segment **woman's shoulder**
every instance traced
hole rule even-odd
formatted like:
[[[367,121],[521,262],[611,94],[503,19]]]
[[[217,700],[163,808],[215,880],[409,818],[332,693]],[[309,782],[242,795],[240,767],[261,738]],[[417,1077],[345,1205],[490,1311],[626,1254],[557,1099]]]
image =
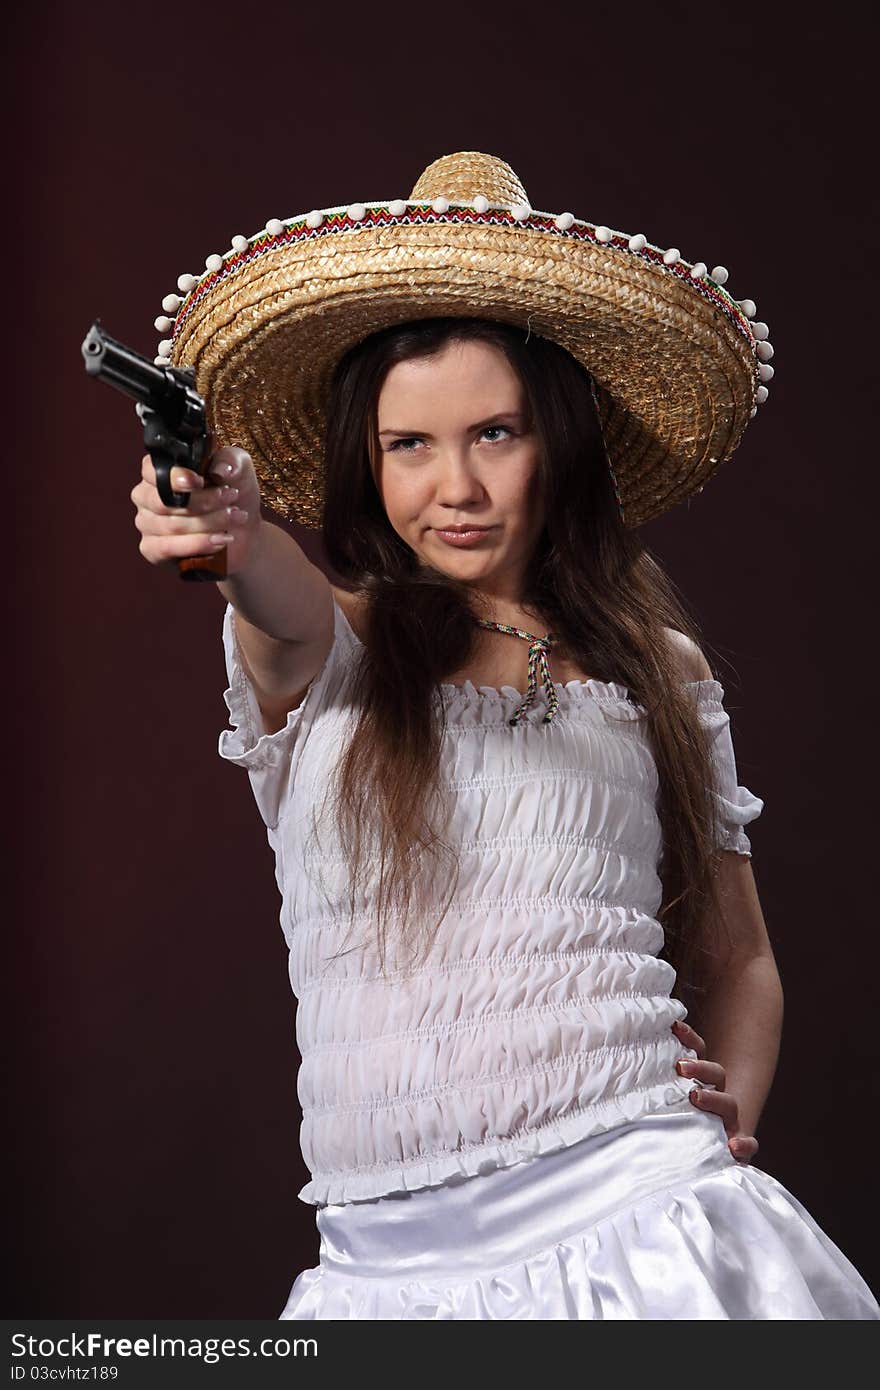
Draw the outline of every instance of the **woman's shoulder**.
[[[713,674],[704,654],[698,644],[685,634],[671,627],[665,627],[663,631],[671,649],[673,657],[676,662],[681,680],[687,682],[713,679]]]

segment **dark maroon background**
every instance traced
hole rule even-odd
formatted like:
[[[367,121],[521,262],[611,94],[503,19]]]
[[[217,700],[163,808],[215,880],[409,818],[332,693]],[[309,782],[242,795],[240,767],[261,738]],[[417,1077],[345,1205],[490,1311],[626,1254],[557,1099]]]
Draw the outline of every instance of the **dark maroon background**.
[[[519,173],[535,208],[579,214],[729,267],[731,293],[756,299],[777,351],[771,393],[735,458],[699,497],[644,530],[698,617],[729,697],[741,780],[767,802],[751,832],[759,890],[787,994],[782,1061],[760,1131],[760,1164],[788,1186],[876,1287],[875,1161],[876,909],[875,691],[864,674],[873,537],[865,490],[875,468],[876,202],[863,180],[872,156],[875,33],[848,31],[837,7],[811,22],[799,6],[621,5],[356,6],[141,5],[92,2],[17,11],[8,72],[7,351],[13,384],[5,537],[14,555],[7,730],[11,761],[9,974],[16,1025],[9,1094],[12,1220],[19,1234],[10,1317],[276,1317],[297,1272],[318,1259],[313,1209],[295,1196],[308,1177],[299,1155],[294,1020],[271,856],[245,774],[222,763],[215,749],[225,718],[220,599],[213,586],[188,586],[139,558],[130,497],[143,451],[131,405],[85,378],[78,347],[95,315],[113,335],[153,356],[161,297],[236,233],[315,206],[403,196],[434,157],[468,147],[502,155]]]

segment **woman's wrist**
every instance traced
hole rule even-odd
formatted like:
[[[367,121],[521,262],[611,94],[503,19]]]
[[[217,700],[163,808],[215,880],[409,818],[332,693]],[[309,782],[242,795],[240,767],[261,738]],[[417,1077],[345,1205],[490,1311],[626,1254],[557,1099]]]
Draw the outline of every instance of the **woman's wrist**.
[[[221,596],[231,604],[241,618],[269,638],[281,642],[308,642],[318,635],[325,622],[329,582],[321,570],[310,561],[296,541],[282,528],[261,517],[250,544],[246,566],[216,584]]]

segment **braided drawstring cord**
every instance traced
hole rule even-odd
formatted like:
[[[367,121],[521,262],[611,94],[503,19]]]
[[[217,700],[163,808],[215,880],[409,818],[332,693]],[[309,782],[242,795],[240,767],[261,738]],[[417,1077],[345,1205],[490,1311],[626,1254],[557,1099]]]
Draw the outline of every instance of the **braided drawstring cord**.
[[[537,692],[537,678],[539,669],[546,695],[548,709],[540,722],[550,724],[558,710],[558,698],[552,679],[547,656],[553,645],[552,634],[540,637],[514,626],[482,619],[477,619],[478,624],[483,627],[519,637],[529,642],[528,685],[526,696],[508,722],[512,727],[518,724],[527,710],[534,704]]]

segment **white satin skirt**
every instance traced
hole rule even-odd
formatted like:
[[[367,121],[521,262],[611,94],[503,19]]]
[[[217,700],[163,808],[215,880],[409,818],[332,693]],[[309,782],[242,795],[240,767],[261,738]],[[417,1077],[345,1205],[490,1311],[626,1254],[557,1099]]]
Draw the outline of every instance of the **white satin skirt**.
[[[280,1318],[295,1320],[509,1319],[844,1320],[880,1319],[880,1307],[862,1277],[802,1206],[773,1176],[732,1158],[721,1118],[696,1111],[686,1099],[682,1109],[648,1116],[608,1132],[488,1173],[372,1200],[318,1207],[319,1265],[298,1275]]]

